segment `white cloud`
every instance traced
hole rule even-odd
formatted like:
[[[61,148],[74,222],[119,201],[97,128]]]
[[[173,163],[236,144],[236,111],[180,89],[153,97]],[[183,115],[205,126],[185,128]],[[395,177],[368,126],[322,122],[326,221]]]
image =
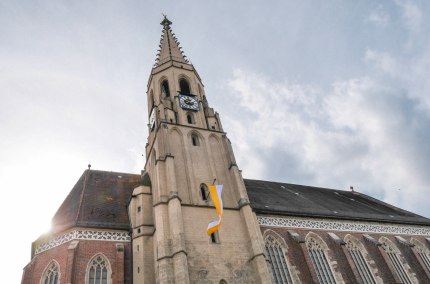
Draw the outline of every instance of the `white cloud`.
[[[358,78],[345,81],[335,82],[330,90],[326,91],[310,86],[275,82],[259,74],[236,70],[230,84],[233,91],[234,99],[240,108],[249,113],[249,117],[228,117],[223,119],[226,128],[233,142],[239,162],[243,169],[245,177],[275,180],[347,189],[350,184],[360,191],[376,196],[396,205],[412,210],[426,210],[426,206],[420,197],[425,194],[426,186],[430,181],[420,163],[429,163],[430,150],[424,153],[416,150],[425,143],[419,133],[428,131],[430,120],[423,118],[421,110],[414,107],[416,102],[397,90],[374,79],[366,78]],[[420,162],[415,160],[422,154],[427,158]]]
[[[423,15],[421,9],[415,4],[417,3],[412,1],[406,0],[397,0],[396,3],[402,10],[402,16],[406,27],[412,32],[416,33],[420,31],[421,30],[422,20]]]
[[[390,22],[390,18],[389,14],[385,11],[382,5],[378,5],[375,9],[371,11],[366,20],[369,22],[370,22],[379,27],[380,27],[384,28],[388,26]]]
[[[398,74],[398,70],[399,68],[395,58],[394,58],[388,53],[384,52],[380,52],[369,49],[367,49],[364,58],[366,62],[371,63],[377,68],[386,73],[387,73],[392,76],[396,76]]]

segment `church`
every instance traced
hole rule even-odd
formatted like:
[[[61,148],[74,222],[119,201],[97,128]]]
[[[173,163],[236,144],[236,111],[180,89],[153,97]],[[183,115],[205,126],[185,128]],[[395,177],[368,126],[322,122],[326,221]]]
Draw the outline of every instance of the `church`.
[[[198,72],[185,56],[171,27],[172,23],[164,16],[159,50],[147,84],[148,129],[149,134],[146,146],[146,164],[141,174],[92,170],[89,165],[52,218],[52,230],[33,242],[31,248],[31,260],[23,269],[22,284],[63,284],[200,283],[222,284],[231,283],[430,283],[430,219],[414,214],[353,190],[347,191],[269,181],[244,179],[236,162],[230,141],[223,129],[220,116],[209,104],[210,94],[206,94]],[[223,186],[221,213],[217,212],[210,190],[213,184]],[[207,233],[208,223],[222,217],[221,227],[211,234]]]

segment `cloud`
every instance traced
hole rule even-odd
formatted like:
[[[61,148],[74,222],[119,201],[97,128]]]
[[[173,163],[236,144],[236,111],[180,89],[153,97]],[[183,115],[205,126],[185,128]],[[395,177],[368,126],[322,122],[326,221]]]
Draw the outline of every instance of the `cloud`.
[[[368,49],[367,49],[364,57],[365,61],[372,64],[377,68],[386,73],[392,76],[394,76],[398,74],[398,70],[399,68],[395,58],[392,57],[389,53],[385,52],[379,52],[374,50]]]
[[[366,20],[371,23],[372,23],[378,27],[380,27],[384,28],[388,26],[390,22],[390,18],[389,14],[385,11],[382,5],[378,5],[375,9],[371,11]]]
[[[390,86],[379,80],[366,77],[334,82],[331,88],[327,90],[313,86],[293,84],[288,82],[275,82],[264,75],[237,69],[229,84],[232,89],[232,99],[244,112],[246,116],[238,117],[232,116],[222,120],[233,142],[239,164],[243,169],[245,177],[274,180],[312,185],[348,189],[350,184],[360,191],[377,197],[404,208],[425,211],[427,206],[422,198],[430,181],[426,173],[430,163],[430,148],[426,145],[430,138],[430,120],[420,107],[420,101],[410,97],[404,92]]]
[[[412,32],[416,33],[420,31],[421,30],[422,20],[423,16],[420,7],[417,6],[415,2],[410,1],[406,0],[399,0],[395,3],[401,8],[402,12],[402,16],[406,27]]]

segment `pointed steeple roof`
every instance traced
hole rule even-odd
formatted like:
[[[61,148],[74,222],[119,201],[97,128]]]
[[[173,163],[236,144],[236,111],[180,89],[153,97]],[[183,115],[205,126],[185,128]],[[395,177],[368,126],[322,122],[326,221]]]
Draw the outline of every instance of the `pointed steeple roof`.
[[[182,63],[189,64],[189,62],[180,47],[177,39],[170,26],[172,23],[167,17],[165,14],[163,21],[160,23],[163,27],[163,33],[161,37],[158,53],[156,58],[156,62],[153,67],[157,67],[169,61],[174,61]]]

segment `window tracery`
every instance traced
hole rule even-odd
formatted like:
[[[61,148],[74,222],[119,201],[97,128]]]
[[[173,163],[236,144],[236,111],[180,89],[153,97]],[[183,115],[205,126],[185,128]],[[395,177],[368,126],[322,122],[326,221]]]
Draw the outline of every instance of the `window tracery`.
[[[269,262],[269,268],[272,274],[272,279],[274,283],[294,283],[292,279],[286,259],[284,249],[282,244],[278,241],[276,237],[271,234],[267,234],[269,235],[265,238],[265,246],[266,254],[268,258]]]
[[[364,249],[363,247],[359,246],[359,245],[358,241],[354,239],[350,236],[345,237],[346,246],[354,263],[357,269],[362,280],[365,284],[376,284],[376,281],[363,253]]]
[[[54,261],[52,261],[48,266],[45,271],[43,275],[41,283],[44,284],[59,284],[59,268],[58,264]]]
[[[430,272],[430,251],[426,248],[424,244],[417,240],[413,238],[412,237],[411,242],[414,246],[413,248],[418,255],[421,259],[426,269]]]
[[[108,261],[103,255],[99,254],[94,257],[90,260],[89,265],[87,271],[87,284],[109,284],[111,283],[110,274],[110,266]]]
[[[387,254],[394,268],[402,282],[408,284],[412,284],[412,282],[404,265],[401,260],[400,256],[400,252],[390,240],[384,237],[383,236],[380,240],[382,247]]]
[[[319,283],[323,283],[334,284],[336,283],[332,270],[329,263],[325,252],[326,246],[324,242],[312,236],[307,238],[306,243],[309,254],[319,281]]]

